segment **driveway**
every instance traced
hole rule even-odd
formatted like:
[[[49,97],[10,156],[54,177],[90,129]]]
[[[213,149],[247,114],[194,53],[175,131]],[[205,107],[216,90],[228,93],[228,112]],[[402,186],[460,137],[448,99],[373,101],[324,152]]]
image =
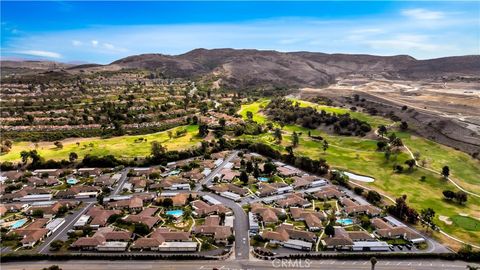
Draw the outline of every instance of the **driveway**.
[[[88,211],[88,209],[96,202],[89,202],[83,204],[79,209],[75,210],[72,214],[65,217],[65,221],[59,229],[58,229],[48,237],[45,240],[41,245],[37,247],[38,253],[49,253],[49,247],[52,242],[56,240],[67,240],[68,238],[67,234],[68,230],[72,229],[74,224],[78,220],[80,216]]]

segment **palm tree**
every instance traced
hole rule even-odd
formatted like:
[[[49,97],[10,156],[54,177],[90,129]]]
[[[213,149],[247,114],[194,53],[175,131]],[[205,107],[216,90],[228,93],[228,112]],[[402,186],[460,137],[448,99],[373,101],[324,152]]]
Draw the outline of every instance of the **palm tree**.
[[[375,268],[376,262],[377,264],[377,259],[375,257],[371,257],[370,261],[371,263],[371,270],[374,270]]]

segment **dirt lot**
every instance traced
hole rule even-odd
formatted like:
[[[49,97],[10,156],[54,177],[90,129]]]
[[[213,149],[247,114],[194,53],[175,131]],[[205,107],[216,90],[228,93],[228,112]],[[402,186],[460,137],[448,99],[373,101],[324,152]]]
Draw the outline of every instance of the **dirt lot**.
[[[366,110],[374,108],[381,114],[387,114],[392,112],[406,122],[420,135],[471,154],[480,153],[480,85],[479,81],[471,82],[429,82],[388,80],[383,78],[369,78],[357,76],[355,77],[339,78],[336,84],[328,87],[319,89],[305,88],[301,90],[299,95],[303,98],[322,96],[332,100],[338,105],[349,107],[355,107]],[[351,98],[356,94],[360,95],[360,100],[356,102]],[[403,105],[408,106],[408,110],[402,110]]]

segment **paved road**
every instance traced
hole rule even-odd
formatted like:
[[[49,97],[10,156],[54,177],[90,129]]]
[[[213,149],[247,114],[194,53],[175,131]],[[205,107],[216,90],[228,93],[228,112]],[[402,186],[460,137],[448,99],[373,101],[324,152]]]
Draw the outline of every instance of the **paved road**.
[[[127,167],[128,168],[124,168],[124,169],[121,174],[122,174],[121,177],[118,182],[117,185],[113,191],[110,196],[113,196],[119,194],[124,184],[128,177],[127,178],[128,172],[129,172],[131,168]]]
[[[48,237],[45,240],[41,245],[37,247],[38,253],[49,253],[49,247],[52,242],[58,239],[61,240],[67,240],[67,234],[68,230],[72,228],[72,227],[82,214],[83,214],[96,202],[94,201],[90,202],[85,202],[80,208],[73,212],[74,213],[65,217],[65,221],[59,229],[58,229]]]
[[[212,193],[206,192],[201,192],[202,195],[207,194],[212,197],[219,201],[226,206],[232,209],[235,217],[234,223],[235,239],[235,251],[234,255],[236,260],[249,260],[249,236],[248,232],[249,228],[248,219],[247,215],[240,205],[233,201],[218,195]]]
[[[144,260],[130,261],[120,260],[116,261],[100,260],[91,261],[89,260],[76,260],[72,261],[37,261],[6,263],[2,263],[2,269],[11,270],[36,270],[53,265],[58,265],[65,270],[92,270],[101,269],[132,270],[130,269],[141,270],[147,269],[158,270],[171,269],[182,270],[204,270],[216,268],[220,270],[247,269],[255,270],[268,269],[323,269],[327,270],[344,269],[363,269],[368,270],[372,268],[368,260],[321,260],[311,261],[303,260],[290,262],[298,264],[289,266],[286,261],[282,266],[282,261],[233,261],[180,261]],[[422,270],[455,270],[466,269],[466,265],[479,266],[478,264],[455,261],[431,260],[386,260],[378,259],[375,270],[409,270],[413,269]]]
[[[219,173],[221,169],[237,155],[239,151],[233,151],[227,158],[207,176],[197,184],[194,190],[195,191],[200,191],[202,187],[204,184],[208,186],[211,182],[212,179]]]

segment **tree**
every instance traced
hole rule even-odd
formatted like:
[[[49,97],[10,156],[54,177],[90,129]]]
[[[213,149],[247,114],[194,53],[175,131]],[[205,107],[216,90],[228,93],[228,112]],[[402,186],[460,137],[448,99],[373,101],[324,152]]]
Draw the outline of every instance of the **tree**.
[[[366,196],[367,201],[368,201],[373,204],[376,204],[380,202],[382,197],[381,196],[379,193],[373,190],[369,190]]]
[[[69,155],[69,161],[73,163],[74,161],[78,159],[78,154],[74,152],[71,152]]]
[[[290,157],[293,157],[294,156],[293,147],[291,146],[287,146],[285,149]]]
[[[203,123],[199,125],[199,128],[198,135],[203,138],[204,136],[205,138],[208,134],[208,125],[207,125]]]
[[[157,159],[162,157],[165,153],[166,152],[166,148],[159,143],[160,142],[154,141],[152,142],[151,143],[151,155],[155,158]]]
[[[408,159],[410,160],[406,160],[405,163],[408,167],[410,172],[414,169],[413,168],[416,164],[416,163],[415,159]]]
[[[435,212],[434,210],[430,208],[425,208],[427,209],[422,209],[420,213],[422,226],[427,227],[427,233],[429,228],[431,228],[433,230],[437,229],[436,228],[436,226],[434,222]]]
[[[245,186],[248,182],[248,173],[247,175],[246,171],[242,171],[240,174],[239,178]]]
[[[455,198],[459,204],[463,204],[467,202],[467,195],[466,193],[462,191],[458,191],[455,195]]]
[[[35,209],[32,213],[32,215],[33,217],[42,218],[44,214],[44,211],[40,209]]]
[[[408,128],[408,123],[404,121],[402,121],[400,125],[400,129],[403,130],[407,130]]]
[[[52,265],[47,268],[43,268],[42,270],[63,270],[57,265]]]
[[[234,240],[235,242],[235,237],[232,233],[232,235],[228,236],[227,240],[230,245],[233,244]]]
[[[165,198],[164,200],[163,198],[162,205],[163,207],[168,208],[173,206],[173,200],[170,198]]]
[[[324,152],[325,153],[329,146],[328,142],[329,141],[325,140],[324,139],[322,147]]]
[[[12,141],[7,139],[7,140],[4,141],[4,145],[8,147],[9,148],[11,148],[13,144]]]
[[[445,190],[442,192],[445,198],[445,199],[450,200],[454,199],[456,196],[455,192],[454,192],[450,190]]]
[[[364,191],[365,190],[361,187],[354,187],[354,190],[355,194],[360,195],[362,195]]]
[[[63,247],[64,243],[62,240],[57,240],[53,241],[50,245],[50,250],[53,251],[57,251],[61,248]]]
[[[383,137],[387,132],[387,128],[383,125],[380,125],[378,129],[378,133],[381,134],[379,135]]]
[[[391,156],[391,151],[390,147],[386,147],[385,151],[384,156],[387,161],[389,161]]]
[[[269,161],[264,164],[264,168],[263,172],[268,175],[269,175],[276,171],[276,165]]]
[[[282,140],[282,133],[280,129],[278,128],[277,127],[274,131],[274,137],[277,141],[279,144]]]
[[[55,141],[54,144],[58,149],[62,149],[63,148],[63,144],[59,141]]]
[[[394,169],[396,173],[402,173],[404,169],[403,166],[399,165],[395,165],[397,166],[394,166]]]
[[[366,228],[370,226],[371,225],[371,221],[369,217],[366,215],[362,215],[360,218],[360,222],[363,228]]]
[[[223,130],[224,127],[225,129],[226,121],[223,117],[219,119],[219,124]]]
[[[380,150],[384,150],[384,149],[387,145],[387,143],[383,141],[378,141],[377,144],[377,150],[382,151]]]
[[[24,150],[20,152],[20,155],[23,163],[27,163],[28,159],[30,156],[30,152]]]
[[[134,231],[133,232],[138,235],[144,236],[150,233],[150,230],[146,224],[140,223],[135,223],[134,227]]]
[[[298,146],[299,142],[299,138],[298,134],[294,131],[292,135],[292,146],[294,147]]]
[[[397,137],[395,138],[391,141],[391,145],[397,148],[401,147],[402,145],[403,147],[403,143],[401,139]]]
[[[246,162],[246,168],[245,168],[247,173],[252,173],[254,168],[253,163],[253,162],[249,160],[249,161]]]
[[[33,124],[34,120],[35,119],[33,115],[28,115],[26,116],[28,123]]]
[[[335,230],[332,224],[328,224],[325,228],[324,233],[325,231],[325,234],[331,237],[333,237],[335,234]]]
[[[251,121],[253,120],[253,113],[251,111],[247,111],[246,114],[248,120]]]
[[[377,259],[374,257],[373,256],[370,260],[371,264],[371,270],[374,270],[375,268],[376,263],[377,265]]]
[[[448,178],[450,174],[450,170],[448,166],[444,166],[442,169],[442,172],[441,173],[444,178]]]

